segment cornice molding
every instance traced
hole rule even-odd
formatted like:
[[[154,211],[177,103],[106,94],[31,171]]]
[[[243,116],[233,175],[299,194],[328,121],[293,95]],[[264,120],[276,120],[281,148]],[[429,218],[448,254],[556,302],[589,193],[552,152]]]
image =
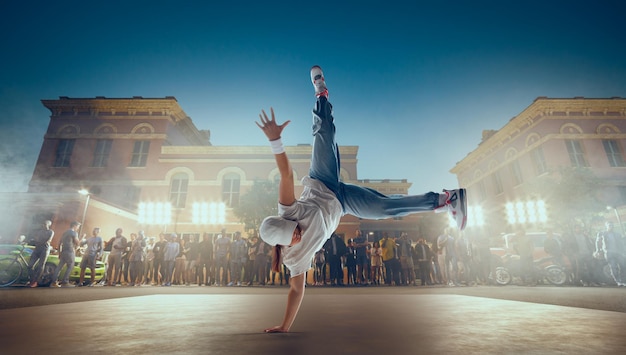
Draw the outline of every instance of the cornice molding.
[[[165,155],[171,155],[180,154],[182,155],[195,154],[226,155],[236,155],[240,154],[253,155],[264,155],[271,154],[271,149],[269,145],[265,146],[162,146],[161,153]],[[286,146],[284,147],[287,154],[298,155],[305,154],[310,156],[312,149],[312,145],[299,145],[297,146]],[[340,146],[339,149],[341,155],[356,155],[358,151],[358,146]]]
[[[548,141],[553,140],[579,139],[590,140],[594,139],[598,140],[607,139],[626,139],[626,133],[612,134],[568,134],[557,133],[553,134],[547,134],[536,140],[531,144],[527,145],[521,150],[516,150],[514,154],[508,156],[503,160],[490,159],[486,170],[482,171],[480,168],[476,168],[476,172],[470,176],[465,176],[462,185],[469,187],[486,176],[488,176],[503,168],[513,161],[517,159],[522,155],[527,154],[536,148]],[[481,172],[477,176],[477,172]]]
[[[165,134],[143,134],[141,133],[129,134],[74,134],[76,133],[68,134],[48,133],[44,135],[44,139],[122,139],[145,140],[165,140],[168,136]]]
[[[175,97],[155,98],[144,98],[140,97],[128,98],[107,98],[103,97],[89,98],[73,98],[61,97],[57,100],[41,100],[42,104],[51,111],[52,117],[58,117],[65,113],[72,113],[76,116],[94,116],[112,118],[118,117],[123,113],[127,116],[135,116],[139,113],[145,113],[141,116],[155,117],[162,116],[167,116],[172,118],[175,123],[188,117],[186,113],[182,110]]]

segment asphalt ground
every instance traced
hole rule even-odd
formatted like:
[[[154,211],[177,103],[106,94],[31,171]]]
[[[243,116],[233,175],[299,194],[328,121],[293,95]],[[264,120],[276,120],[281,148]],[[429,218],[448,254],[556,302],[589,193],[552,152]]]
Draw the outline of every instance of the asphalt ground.
[[[284,312],[287,287],[180,287],[94,287],[51,289],[47,288],[18,288],[0,289],[0,354],[69,354],[90,353],[123,354],[472,354],[626,354],[626,288],[542,287],[412,287],[307,287],[304,302],[290,334],[263,334],[263,329],[280,323]]]

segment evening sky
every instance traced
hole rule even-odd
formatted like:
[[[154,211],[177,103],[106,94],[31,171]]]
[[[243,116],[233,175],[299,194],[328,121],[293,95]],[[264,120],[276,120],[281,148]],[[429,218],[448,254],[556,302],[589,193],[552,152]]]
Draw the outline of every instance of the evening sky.
[[[626,97],[626,2],[620,1],[352,1],[312,2],[290,1],[9,1],[2,4],[0,87],[0,169],[0,191],[25,191],[51,115],[39,100],[67,97],[154,98],[174,96],[199,129],[210,129],[213,146],[267,145],[266,139],[254,123],[261,109],[274,108],[279,121],[293,120],[282,136],[286,145],[311,143],[310,122],[314,96],[308,73],[311,66],[319,63],[325,72],[337,126],[337,138],[339,145],[358,145],[358,179],[407,179],[412,183],[411,194],[456,187],[458,182],[450,170],[480,143],[482,129],[499,129],[539,97],[568,98],[581,96],[591,98]]]

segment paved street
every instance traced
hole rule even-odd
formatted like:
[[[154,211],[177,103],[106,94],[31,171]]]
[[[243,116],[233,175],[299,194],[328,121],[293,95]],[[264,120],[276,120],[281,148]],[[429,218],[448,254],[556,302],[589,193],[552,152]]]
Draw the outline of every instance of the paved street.
[[[626,352],[626,288],[495,287],[379,287],[343,288],[309,287],[298,318],[289,334],[263,334],[262,329],[279,323],[283,317],[287,287],[251,287],[231,288],[182,287],[103,287],[66,289],[22,288],[0,289],[0,353],[13,354],[34,353],[71,354],[75,353],[190,354],[440,354],[478,354],[525,353],[548,354],[622,354]]]

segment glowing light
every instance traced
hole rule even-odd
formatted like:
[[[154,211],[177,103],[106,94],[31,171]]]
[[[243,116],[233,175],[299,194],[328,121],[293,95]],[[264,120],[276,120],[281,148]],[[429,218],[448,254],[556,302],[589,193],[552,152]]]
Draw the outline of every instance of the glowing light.
[[[519,201],[514,203],[510,202],[505,205],[505,208],[508,224],[540,223],[545,223],[548,219],[545,202],[542,200],[530,200],[525,202]]]
[[[483,211],[481,206],[468,206],[467,221],[467,226],[470,227],[475,226],[479,227],[484,225],[484,218]]]
[[[154,224],[165,225],[171,223],[171,204],[158,202],[158,203],[147,202],[143,202],[138,204],[138,224]]]
[[[192,205],[192,223],[197,224],[224,224],[226,219],[226,208],[224,203],[217,203],[197,202]]]
[[[505,205],[505,207],[507,215],[507,220],[509,224],[515,224],[516,222],[515,212],[514,210],[513,203],[510,202]]]

